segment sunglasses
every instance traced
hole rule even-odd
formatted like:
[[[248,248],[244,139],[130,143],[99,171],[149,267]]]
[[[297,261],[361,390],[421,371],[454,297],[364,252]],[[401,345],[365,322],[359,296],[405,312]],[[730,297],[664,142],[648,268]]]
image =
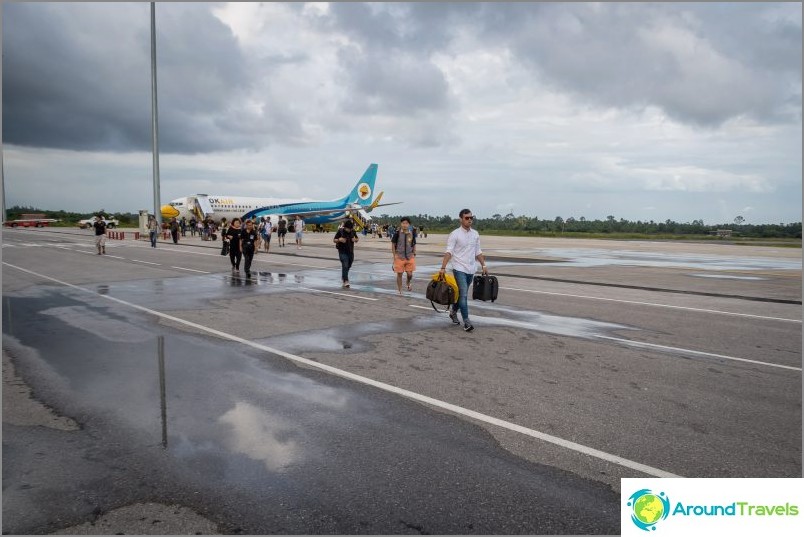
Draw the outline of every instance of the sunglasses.
[[[464,216],[463,219],[468,220],[473,220],[476,218],[473,216]]]

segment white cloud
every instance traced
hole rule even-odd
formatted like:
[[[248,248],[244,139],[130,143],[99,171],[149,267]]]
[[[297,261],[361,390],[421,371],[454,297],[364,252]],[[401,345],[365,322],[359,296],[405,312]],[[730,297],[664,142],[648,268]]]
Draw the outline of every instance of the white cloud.
[[[715,219],[749,205],[756,220],[796,221],[801,219],[801,5],[609,4],[353,4],[231,3],[158,6],[158,24],[166,34],[161,44],[160,87],[173,98],[161,101],[160,134],[173,142],[161,155],[163,199],[200,192],[331,199],[349,188],[370,162],[380,163],[379,186],[388,201],[405,201],[399,212],[445,214],[467,205],[480,215],[512,212],[550,218],[556,214],[639,218],[648,210],[659,219]],[[127,210],[151,207],[151,159],[146,150],[149,111],[146,94],[115,91],[113,103],[75,80],[88,80],[86,69],[100,69],[113,89],[131,85],[114,67],[126,63],[138,83],[148,79],[148,45],[119,47],[101,23],[116,13],[107,7],[32,4],[4,9],[5,24],[14,30],[4,36],[4,52],[16,59],[4,65],[4,87],[50,88],[53,101],[36,101],[37,92],[4,93],[5,106],[18,120],[4,122],[4,136],[18,124],[25,140],[4,147],[7,201],[50,208]],[[71,129],[36,145],[37,133],[18,111],[48,108],[68,110],[77,91],[98,115],[81,114],[104,147],[63,144]],[[64,50],[65,68],[74,75],[55,85],[35,76],[50,72],[39,47],[53,42]],[[114,26],[130,45],[147,32],[147,9],[128,6],[129,26]],[[104,64],[104,46],[126,57],[112,65]],[[216,40],[211,44],[195,35],[202,26]],[[77,31],[89,13],[93,32]],[[125,101],[126,111],[105,116]],[[128,135],[140,145],[124,147]],[[26,96],[12,104],[9,95]],[[74,147],[75,152],[45,147]]]

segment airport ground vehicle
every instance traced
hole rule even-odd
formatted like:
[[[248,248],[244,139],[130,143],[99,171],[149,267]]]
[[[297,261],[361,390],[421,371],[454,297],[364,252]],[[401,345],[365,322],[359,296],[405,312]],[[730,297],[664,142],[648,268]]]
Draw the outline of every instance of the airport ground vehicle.
[[[20,219],[5,221],[4,226],[13,228],[20,227],[44,227],[49,225],[52,223],[57,221],[57,219],[47,218],[45,214],[41,213],[26,213],[20,215]]]
[[[79,228],[84,229],[92,229],[95,221],[95,217],[81,220],[77,224]],[[119,220],[108,217],[104,217],[103,219],[106,224],[107,229],[113,229],[119,226]]]

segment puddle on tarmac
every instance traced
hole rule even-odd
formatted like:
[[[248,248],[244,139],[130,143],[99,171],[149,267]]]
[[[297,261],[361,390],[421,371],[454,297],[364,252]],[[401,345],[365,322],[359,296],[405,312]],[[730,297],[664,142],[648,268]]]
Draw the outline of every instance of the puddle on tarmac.
[[[472,424],[391,395],[323,373],[298,369],[283,359],[242,345],[190,334],[178,334],[146,314],[73,289],[44,287],[6,298],[7,314],[3,316],[4,347],[20,359],[21,374],[40,396],[65,414],[79,417],[84,433],[98,440],[91,448],[77,448],[68,442],[56,448],[76,450],[106,473],[109,466],[133,463],[131,480],[157,471],[175,491],[188,494],[202,490],[207,497],[232,499],[226,510],[258,534],[279,527],[283,533],[302,534],[311,522],[338,512],[336,523],[319,532],[389,534],[405,531],[386,515],[399,503],[398,489],[410,491],[406,505],[436,533],[459,533],[463,516],[442,527],[444,508],[427,501],[428,494],[440,497],[445,505],[466,505],[491,530],[502,528],[500,533],[538,533],[538,512],[529,513],[528,525],[522,526],[520,498],[543,496],[546,485],[556,494],[550,511],[576,521],[575,505],[560,498],[601,496],[581,527],[593,528],[617,500],[608,489],[559,470],[529,463],[501,449],[495,440]],[[387,322],[351,328],[350,337],[400,328],[399,323]],[[616,531],[616,517],[609,515],[603,532]],[[429,318],[409,321],[410,330],[432,322]],[[171,296],[176,289],[168,281],[163,292]],[[53,480],[69,492],[72,485]],[[376,526],[365,525],[365,520],[377,520]],[[333,333],[332,345],[341,344]]]
[[[513,255],[526,253],[540,255],[559,259],[555,262],[544,265],[551,267],[578,267],[582,268],[612,266],[661,267],[721,271],[782,270],[801,270],[801,260],[754,257],[742,257],[672,253],[646,252],[623,250],[545,248],[545,249],[497,250],[495,252]]]

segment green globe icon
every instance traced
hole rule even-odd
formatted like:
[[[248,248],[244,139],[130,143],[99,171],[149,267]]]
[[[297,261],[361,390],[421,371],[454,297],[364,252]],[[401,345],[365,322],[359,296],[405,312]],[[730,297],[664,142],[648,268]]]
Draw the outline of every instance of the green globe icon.
[[[641,522],[647,525],[656,523],[660,519],[664,512],[664,508],[661,500],[655,494],[645,494],[637,499],[634,504],[633,512],[635,517]]]

